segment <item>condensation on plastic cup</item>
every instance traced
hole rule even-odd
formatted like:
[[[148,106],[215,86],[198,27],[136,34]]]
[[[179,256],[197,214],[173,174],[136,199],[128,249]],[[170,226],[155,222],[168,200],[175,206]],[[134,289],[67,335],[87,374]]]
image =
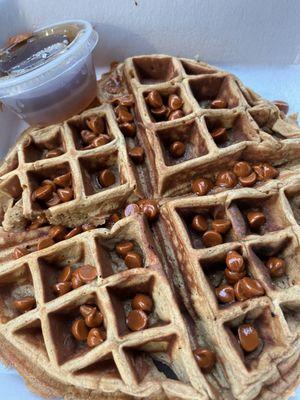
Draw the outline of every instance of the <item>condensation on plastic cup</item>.
[[[77,32],[76,36],[63,52],[59,53],[56,57],[42,65],[21,75],[0,78],[0,101],[16,113],[30,125],[47,125],[59,122],[85,109],[95,98],[97,89],[95,70],[92,57],[92,51],[98,42],[98,34],[87,21],[73,20],[58,23],[40,29],[34,32],[50,32],[57,29],[66,29],[70,27]]]

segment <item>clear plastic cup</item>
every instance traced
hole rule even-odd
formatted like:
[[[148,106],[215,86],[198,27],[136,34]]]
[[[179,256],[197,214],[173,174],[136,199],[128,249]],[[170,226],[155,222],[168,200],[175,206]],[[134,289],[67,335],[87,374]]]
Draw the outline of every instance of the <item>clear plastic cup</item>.
[[[92,57],[92,51],[98,42],[98,35],[89,22],[79,20],[66,21],[39,29],[33,33],[48,36],[54,33],[72,32],[74,39],[62,50],[49,59],[30,69],[17,74],[0,77],[0,101],[16,113],[29,124],[41,126],[59,122],[83,110],[92,102],[96,95],[97,87],[95,70]]]

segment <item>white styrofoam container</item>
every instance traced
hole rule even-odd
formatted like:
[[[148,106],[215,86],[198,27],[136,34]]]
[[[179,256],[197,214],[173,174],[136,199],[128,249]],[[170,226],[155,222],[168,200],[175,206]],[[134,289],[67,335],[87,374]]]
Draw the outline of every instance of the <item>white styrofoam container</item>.
[[[157,53],[169,54],[201,59],[236,73],[245,83],[268,99],[281,99],[289,102],[291,112],[300,111],[300,28],[299,20],[300,10],[300,0],[163,0],[0,0],[0,44],[9,36],[67,19],[85,19],[92,22],[99,35],[99,43],[95,52],[95,58],[98,74],[104,71],[112,60],[120,60],[136,54]],[[22,380],[13,370],[6,370],[0,366],[0,392],[4,398],[28,400],[39,399],[26,389]],[[16,136],[26,125],[8,110],[4,110],[0,115],[0,157],[4,155]],[[300,400],[300,389],[297,396],[292,398]]]
[[[66,19],[85,19],[93,23],[100,36],[100,43],[96,57],[96,62],[101,65],[108,65],[112,59],[122,59],[127,56],[137,54],[159,52],[190,57],[198,55],[208,62],[255,64],[300,64],[299,23],[300,6],[298,0],[175,0],[30,0],[0,0],[0,40],[19,31],[25,31]]]

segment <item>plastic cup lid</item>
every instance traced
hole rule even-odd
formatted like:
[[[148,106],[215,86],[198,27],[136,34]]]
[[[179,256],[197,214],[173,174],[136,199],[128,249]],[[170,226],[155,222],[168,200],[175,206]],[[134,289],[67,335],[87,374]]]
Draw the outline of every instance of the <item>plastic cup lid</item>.
[[[73,67],[84,58],[85,58],[92,52],[98,41],[98,35],[89,22],[82,20],[68,20],[43,27],[33,32],[36,33],[62,26],[66,28],[69,26],[75,27],[77,32],[76,36],[64,50],[56,54],[53,58],[48,60],[43,64],[20,75],[8,75],[0,78],[0,98],[16,95],[23,92],[37,87],[45,83],[67,71],[68,69]]]

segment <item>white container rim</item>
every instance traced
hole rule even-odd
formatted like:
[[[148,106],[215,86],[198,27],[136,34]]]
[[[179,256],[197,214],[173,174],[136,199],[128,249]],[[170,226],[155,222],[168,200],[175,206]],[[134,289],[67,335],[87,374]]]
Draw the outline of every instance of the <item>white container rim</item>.
[[[70,25],[72,24],[79,25],[80,29],[75,39],[70,44],[64,52],[45,64],[22,75],[14,77],[5,77],[0,79],[0,99],[6,97],[18,94],[37,87],[60,75],[67,70],[75,65],[80,61],[91,53],[95,47],[98,41],[98,34],[89,22],[84,20],[65,20],[53,24],[42,27],[33,32],[37,32],[63,25]]]

